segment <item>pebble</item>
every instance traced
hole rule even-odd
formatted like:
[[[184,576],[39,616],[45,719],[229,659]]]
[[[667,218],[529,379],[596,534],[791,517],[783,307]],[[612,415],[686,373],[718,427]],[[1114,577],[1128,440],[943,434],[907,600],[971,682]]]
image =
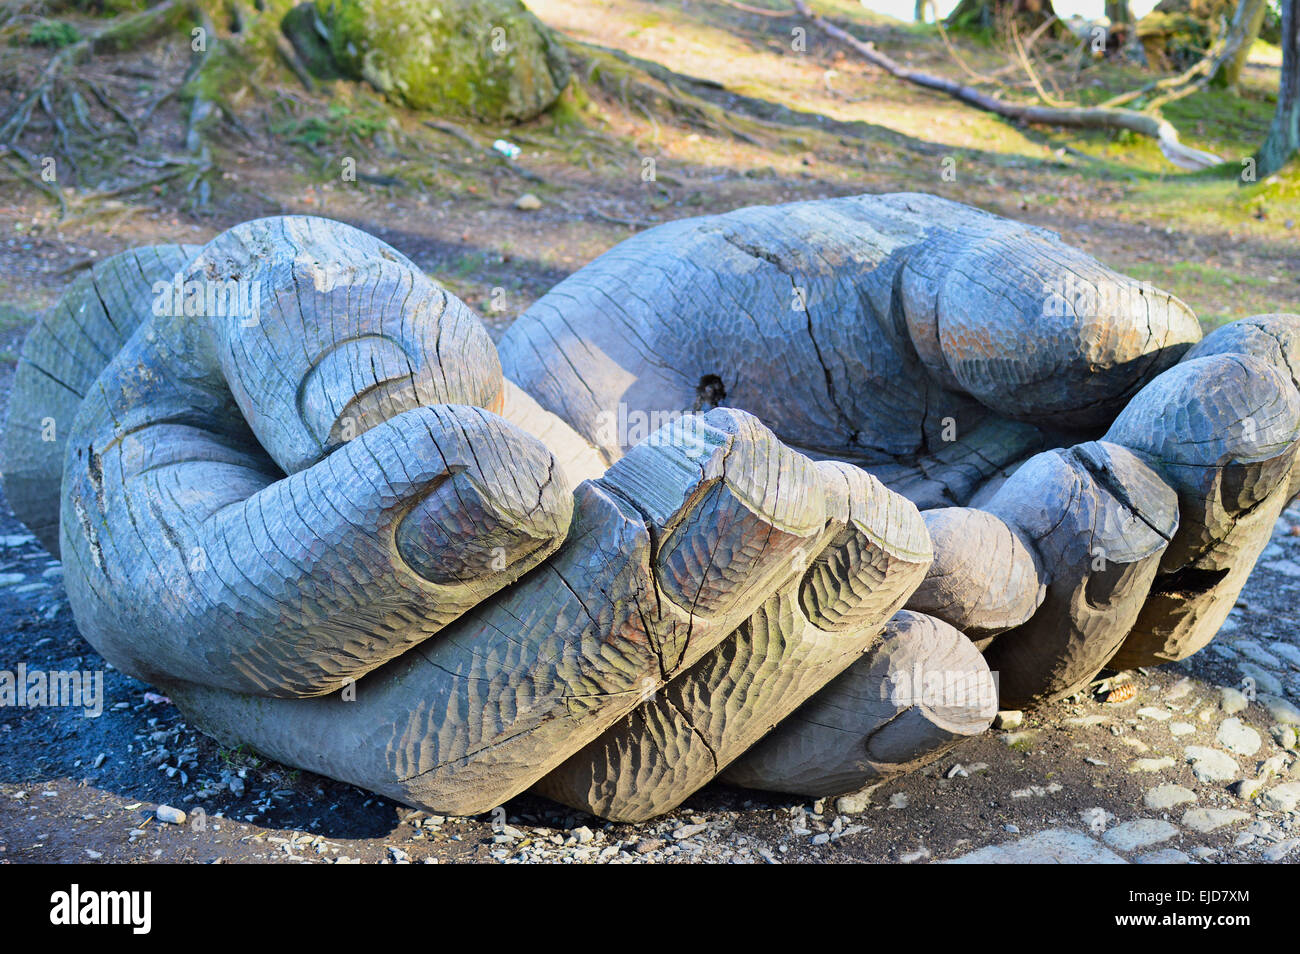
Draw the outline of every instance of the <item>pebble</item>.
[[[1244,678],[1253,680],[1255,688],[1258,693],[1265,693],[1278,696],[1283,695],[1283,687],[1277,676],[1260,666],[1250,662],[1243,662],[1238,665],[1238,670]]]
[[[1147,808],[1159,811],[1167,810],[1180,804],[1194,802],[1198,799],[1196,794],[1182,785],[1174,784],[1162,784],[1145,792],[1144,803]]]
[[[1300,725],[1300,709],[1285,699],[1266,695],[1260,697],[1259,701],[1267,710],[1274,721],[1278,723],[1290,725]]]
[[[1280,659],[1267,650],[1257,641],[1249,639],[1236,640],[1236,647],[1239,653],[1247,659],[1260,665],[1272,668],[1279,668],[1282,664]]]
[[[1025,731],[1011,732],[1006,733],[1001,736],[1003,743],[1010,747],[1026,744],[1032,740],[1036,734],[1036,730],[1023,730]]]
[[[579,844],[586,844],[592,841],[595,836],[589,827],[585,826],[581,826],[572,830],[571,833],[577,840]],[[707,826],[700,826],[701,830]]]
[[[931,855],[930,851],[922,845],[917,851],[907,853],[900,856],[900,861],[905,864],[909,864],[928,859]]]
[[[666,842],[661,839],[649,838],[639,839],[634,849],[637,854],[645,855],[660,850],[665,846]]]
[[[706,824],[692,824],[681,826],[672,832],[672,837],[676,840],[684,840],[701,833],[708,829]]]
[[[23,574],[19,573],[0,573],[0,587],[8,587],[23,583],[27,577]]]
[[[534,193],[525,193],[517,198],[514,203],[514,208],[525,211],[535,211],[542,208],[543,203]]]
[[[1129,852],[1168,840],[1178,835],[1178,828],[1165,820],[1139,818],[1121,824],[1105,832],[1101,837],[1106,844],[1120,851]]]
[[[1164,721],[1171,719],[1171,714],[1166,710],[1160,709],[1153,707],[1145,707],[1137,710],[1137,714],[1142,717],[1158,721]]]
[[[1220,687],[1220,706],[1227,715],[1234,715],[1248,709],[1249,701],[1245,694],[1238,689],[1231,687]]]
[[[1144,758],[1135,760],[1129,767],[1129,772],[1158,772],[1173,767],[1176,763],[1174,759],[1170,757],[1162,757],[1158,758]]]
[[[870,806],[870,791],[842,796],[836,799],[835,806],[838,813],[845,814],[859,814],[868,810]]]
[[[1272,736],[1276,742],[1281,748],[1289,750],[1295,749],[1297,746],[1298,737],[1295,729],[1289,725],[1274,725],[1270,731]]]
[[[1240,773],[1239,766],[1231,756],[1218,750],[1203,746],[1187,746],[1184,751],[1186,759],[1191,765],[1193,772],[1201,782],[1227,782],[1236,779]]]
[[[1183,826],[1203,834],[1207,834],[1227,825],[1239,823],[1251,817],[1247,812],[1234,809],[1195,808],[1187,810],[1180,821]]]
[[[1001,730],[1013,730],[1019,727],[1023,724],[1024,713],[1020,710],[1003,710],[996,713],[993,724],[993,728]]]
[[[1244,724],[1235,717],[1224,720],[1221,724],[1216,737],[1218,742],[1230,751],[1243,755],[1253,755],[1259,750],[1261,743],[1261,737],[1256,730]]]
[[[1261,779],[1248,779],[1237,780],[1230,788],[1232,792],[1237,798],[1249,801],[1259,794],[1265,784],[1265,780]]]
[[[969,778],[969,771],[960,763],[955,763],[945,774],[945,778],[950,779],[958,777]]]
[[[1081,833],[1064,829],[1048,829],[1005,844],[987,846],[945,863],[966,864],[1125,864],[1124,858],[1101,843]]]
[[[1285,659],[1294,666],[1300,667],[1300,647],[1286,642],[1276,641],[1269,644],[1269,650],[1274,654]]]
[[[889,801],[889,809],[907,809],[909,802],[909,797],[904,793],[899,792],[891,795]]]
[[[1185,677],[1170,687],[1165,691],[1164,695],[1167,700],[1174,701],[1178,700],[1186,696],[1194,690],[1194,684],[1191,679]]]
[[[174,825],[180,825],[185,823],[187,818],[186,813],[173,807],[166,805],[159,805],[155,813],[156,818],[161,822]]]
[[[1290,853],[1300,846],[1300,839],[1290,839],[1285,841],[1279,842],[1271,846],[1262,853],[1261,857],[1267,861],[1280,861],[1287,857]]]
[[[1170,733],[1175,737],[1179,737],[1190,734],[1195,733],[1195,726],[1191,723],[1180,721],[1170,722],[1169,729]]]
[[[1294,812],[1300,803],[1300,782],[1289,782],[1275,786],[1263,794],[1262,803],[1271,810],[1279,812]]]
[[[1136,864],[1191,864],[1192,860],[1189,855],[1177,849],[1168,848],[1141,855],[1134,859]]]

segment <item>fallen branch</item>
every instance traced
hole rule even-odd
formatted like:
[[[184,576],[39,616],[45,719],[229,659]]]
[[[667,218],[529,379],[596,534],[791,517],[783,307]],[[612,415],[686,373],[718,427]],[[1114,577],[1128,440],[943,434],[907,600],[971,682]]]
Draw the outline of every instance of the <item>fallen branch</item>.
[[[815,13],[804,0],[790,0],[794,9],[828,35],[852,49],[868,61],[898,79],[945,94],[978,109],[1024,123],[1079,128],[1127,130],[1156,140],[1167,159],[1180,168],[1196,171],[1221,164],[1223,160],[1214,154],[1182,144],[1173,125],[1157,115],[1123,108],[1025,104],[1005,102],[987,93],[962,83],[907,67],[877,49],[873,43],[861,40]]]

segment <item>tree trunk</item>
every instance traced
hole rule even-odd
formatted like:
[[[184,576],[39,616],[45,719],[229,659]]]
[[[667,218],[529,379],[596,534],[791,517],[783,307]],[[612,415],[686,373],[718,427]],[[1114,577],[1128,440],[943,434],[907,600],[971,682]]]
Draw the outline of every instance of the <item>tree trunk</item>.
[[[1283,59],[1281,82],[1276,113],[1269,133],[1257,156],[1259,176],[1266,176],[1278,171],[1300,148],[1300,12],[1297,8],[1297,0],[1284,0],[1282,35]]]
[[[1268,6],[1267,0],[1240,0],[1229,30],[1227,41],[1220,60],[1219,68],[1213,79],[1214,85],[1236,90],[1253,45],[1259,35]]]
[[[953,30],[981,31],[992,30],[1001,22],[1013,19],[1022,27],[1036,28],[1055,14],[1051,0],[960,0],[958,5],[947,18],[946,25]]]

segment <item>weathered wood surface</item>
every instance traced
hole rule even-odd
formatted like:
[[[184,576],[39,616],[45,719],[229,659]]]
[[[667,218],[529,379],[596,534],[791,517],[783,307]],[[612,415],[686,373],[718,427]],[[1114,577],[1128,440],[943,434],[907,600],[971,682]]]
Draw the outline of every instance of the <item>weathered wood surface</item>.
[[[356,684],[355,699],[268,699],[194,686],[172,687],[173,697],[221,739],[246,742],[267,755],[431,810],[459,814],[484,812],[529,787],[705,656],[760,608],[796,558],[821,538],[827,522],[827,500],[813,463],[780,444],[756,419],[741,412],[718,409],[701,418],[686,418],[633,449],[599,479],[581,484],[572,529],[563,546],[537,570],[417,648]]]
[[[914,505],[848,464],[824,463],[817,467],[827,495],[829,519],[820,535],[794,560],[774,593],[755,614],[717,648],[537,784],[538,793],[605,818],[636,823],[670,811],[719,772],[874,644],[883,628],[922,577],[931,557],[929,539]]]
[[[997,691],[990,669],[972,643],[950,625],[919,613],[901,611],[886,626],[883,639],[728,768],[721,776],[725,781],[745,787],[819,797],[843,794],[925,765],[961,741],[987,730],[997,711]]]
[[[541,561],[565,537],[572,496],[543,445],[479,406],[500,399],[501,380],[490,340],[471,312],[381,242],[347,226],[319,219],[285,218],[245,223],[213,240],[188,266],[180,281],[204,300],[203,308],[159,309],[144,321],[88,392],[71,429],[64,467],[61,544],[69,601],[83,634],[115,665],[152,682],[184,680],[253,693],[306,696],[330,692],[415,645]],[[199,293],[231,287],[248,289],[244,300],[219,304]]]
[[[13,380],[4,437],[4,489],[10,507],[49,553],[58,557],[60,487],[64,450],[78,407],[98,375],[153,309],[155,283],[169,280],[198,250],[198,246],[162,245],[128,250],[98,263],[74,279],[59,301],[39,320],[25,340]]]
[[[1162,558],[1152,591],[1133,629],[1110,665],[1125,668],[1162,663],[1187,657],[1205,646],[1218,631],[1271,535],[1275,523],[1291,495],[1292,476],[1300,430],[1300,398],[1283,363],[1267,363],[1249,353],[1217,351],[1189,358],[1156,379],[1119,415],[1106,436],[1141,453],[1179,495],[1180,528]]]
[[[440,813],[483,812],[528,787],[606,817],[637,821],[671,809],[720,772],[736,783],[815,795],[841,793],[920,764],[988,724],[994,704],[976,693],[947,706],[881,692],[906,670],[965,672],[972,693],[998,672],[1005,705],[1032,705],[1076,693],[1102,666],[1148,665],[1194,653],[1216,632],[1300,478],[1293,464],[1300,433],[1300,316],[1260,315],[1199,338],[1194,316],[1178,301],[1117,275],[1048,234],[931,196],[902,195],[826,200],[676,222],[635,236],[563,282],[522,316],[497,353],[474,314],[386,244],[342,224],[297,216],[244,223],[200,249],[165,248],[118,255],[78,282],[32,333],[11,401],[6,487],[45,543],[57,512],[69,599],[81,630],[114,665],[165,687],[198,724],[225,740]],[[175,274],[175,302],[162,308],[155,282]],[[32,446],[50,407],[56,439]]]
[[[999,634],[1027,622],[1040,607],[1046,595],[1047,577],[1036,551],[1023,534],[989,512],[970,508],[939,508],[922,513],[936,556],[922,583],[907,601],[906,608],[940,619],[965,633],[981,650]]]
[[[1115,653],[1133,625],[1147,595],[1162,554],[1179,523],[1176,494],[1136,454],[1116,444],[1093,442],[1039,454],[1018,468],[986,506],[988,512],[1019,532],[1037,554],[1047,588],[1043,603],[1026,623],[995,637],[984,653],[992,670],[998,672],[1002,706],[1016,708],[1060,699],[1082,689]]]
[[[1104,428],[1138,389],[1201,337],[1194,315],[1179,301],[1111,271],[1048,233],[929,195],[903,194],[801,202],[673,222],[635,235],[567,278],[520,316],[500,342],[504,371],[543,406],[568,422],[611,461],[624,453],[637,421],[723,403],[753,412],[789,444],[820,455],[878,465],[904,463],[942,449],[949,417],[960,439],[992,413],[1046,426]]]

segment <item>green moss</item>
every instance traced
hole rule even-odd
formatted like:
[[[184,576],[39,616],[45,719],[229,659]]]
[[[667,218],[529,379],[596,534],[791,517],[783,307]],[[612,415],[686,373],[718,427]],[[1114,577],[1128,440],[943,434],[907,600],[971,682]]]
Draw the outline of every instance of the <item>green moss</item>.
[[[516,0],[315,0],[334,59],[346,75],[367,81],[392,98],[412,108],[485,120],[523,120],[533,118],[551,105],[569,80],[569,68],[562,48],[551,32]]]
[[[59,20],[42,19],[33,24],[28,30],[24,41],[31,46],[48,47],[56,49],[72,45],[81,39],[81,33],[73,24]]]

